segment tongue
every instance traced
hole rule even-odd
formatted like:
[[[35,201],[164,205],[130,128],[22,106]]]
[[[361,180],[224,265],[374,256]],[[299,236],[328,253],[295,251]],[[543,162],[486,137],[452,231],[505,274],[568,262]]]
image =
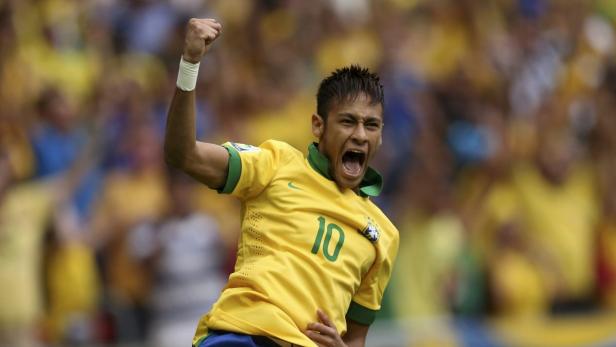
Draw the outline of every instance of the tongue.
[[[359,161],[360,160],[352,159],[348,159],[343,161],[343,166],[347,172],[349,174],[350,174],[354,176],[358,175],[361,171],[361,165]]]

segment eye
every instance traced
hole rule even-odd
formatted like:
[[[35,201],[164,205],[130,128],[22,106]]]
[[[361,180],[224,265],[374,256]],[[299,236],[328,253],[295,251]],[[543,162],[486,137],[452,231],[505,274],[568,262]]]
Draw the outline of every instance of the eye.
[[[374,122],[369,122],[365,125],[367,129],[372,130],[376,130],[380,129],[380,123]]]
[[[345,118],[341,120],[341,123],[344,125],[352,125],[354,123],[353,120],[352,120],[348,118]]]

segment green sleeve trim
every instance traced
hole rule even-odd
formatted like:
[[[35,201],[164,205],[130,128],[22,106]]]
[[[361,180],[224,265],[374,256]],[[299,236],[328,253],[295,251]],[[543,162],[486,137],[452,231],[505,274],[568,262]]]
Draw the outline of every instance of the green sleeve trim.
[[[228,144],[224,144],[223,147],[228,151],[229,155],[228,173],[225,185],[221,189],[217,189],[219,193],[230,194],[234,190],[238,183],[241,175],[241,161],[240,156],[237,150],[233,146]]]
[[[373,323],[376,316],[377,310],[372,310],[365,307],[352,301],[346,315],[347,318],[357,323],[364,325],[369,325]]]

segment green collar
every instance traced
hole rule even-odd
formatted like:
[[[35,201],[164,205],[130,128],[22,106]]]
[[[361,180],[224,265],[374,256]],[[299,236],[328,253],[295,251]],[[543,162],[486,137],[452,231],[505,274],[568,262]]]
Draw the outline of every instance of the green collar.
[[[377,171],[370,167],[369,166],[360,184],[359,193],[362,197],[370,196],[375,197],[379,195],[382,189],[383,178]],[[326,178],[333,181],[329,171],[329,159],[319,151],[316,143],[312,143],[309,147],[308,160],[313,169]]]

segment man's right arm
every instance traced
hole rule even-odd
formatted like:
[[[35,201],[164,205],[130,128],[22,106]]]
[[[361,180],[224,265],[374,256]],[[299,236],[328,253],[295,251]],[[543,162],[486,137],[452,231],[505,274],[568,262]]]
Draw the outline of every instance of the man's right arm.
[[[196,141],[195,118],[195,89],[186,91],[177,87],[168,114],[165,137],[164,150],[166,162],[171,166],[180,169],[211,188],[218,189],[224,185],[226,180],[229,162],[229,156],[227,150],[220,145]],[[212,19],[191,19],[187,26],[183,55],[184,61],[194,64],[199,63],[215,39],[221,34],[221,24]]]

